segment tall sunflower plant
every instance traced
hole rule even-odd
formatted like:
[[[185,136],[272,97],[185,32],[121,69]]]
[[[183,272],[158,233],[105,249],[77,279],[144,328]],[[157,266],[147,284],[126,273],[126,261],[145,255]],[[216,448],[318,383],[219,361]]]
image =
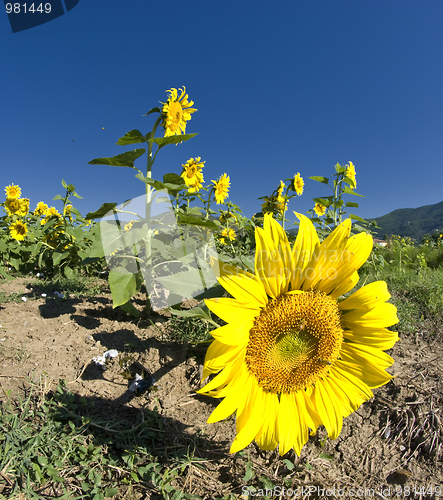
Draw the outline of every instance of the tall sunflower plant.
[[[338,162],[335,166],[335,173],[331,182],[329,178],[321,176],[315,176],[309,177],[310,179],[328,186],[332,190],[332,195],[313,199],[315,205],[309,212],[312,222],[317,226],[320,237],[324,238],[334,230],[337,226],[341,224],[346,213],[346,208],[358,208],[358,203],[349,201],[345,202],[342,196],[346,194],[359,197],[365,197],[355,191],[357,185],[356,178],[356,170],[352,161],[342,167]],[[353,230],[357,232],[370,231],[370,226],[374,227],[375,223],[369,223],[361,217],[354,214],[348,214],[352,220],[357,221],[353,226]]]
[[[210,258],[217,254],[214,236],[219,231],[220,223],[214,216],[213,203],[222,203],[227,199],[230,180],[226,173],[205,187],[202,170],[205,162],[199,157],[191,158],[184,164],[181,175],[174,172],[164,174],[162,180],[156,180],[153,175],[153,166],[160,150],[166,146],[187,141],[198,134],[185,132],[187,125],[196,110],[185,89],[171,89],[167,91],[168,97],[161,107],[152,108],[143,116],[154,116],[155,120],[151,130],[145,134],[136,129],[129,131],[115,143],[123,147],[139,143],[145,146],[111,157],[103,157],[92,160],[88,164],[132,168],[135,172],[135,177],[145,184],[145,195],[117,206],[117,203],[105,203],[95,212],[87,214],[88,219],[101,219],[94,230],[95,241],[86,262],[105,257],[109,268],[109,282],[115,307],[119,306],[134,316],[140,316],[140,312],[133,306],[131,299],[140,292],[144,282],[146,289],[146,313],[180,304],[184,298],[197,297],[212,294],[216,279],[210,265]],[[134,163],[146,154],[146,168],[142,171]]]

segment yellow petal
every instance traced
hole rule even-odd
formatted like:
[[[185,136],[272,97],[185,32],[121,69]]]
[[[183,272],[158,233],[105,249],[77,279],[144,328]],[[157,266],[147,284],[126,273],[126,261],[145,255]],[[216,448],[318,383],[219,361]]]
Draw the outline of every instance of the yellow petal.
[[[313,254],[320,245],[317,233],[311,221],[306,216],[294,212],[300,222],[298,233],[292,251],[292,257],[294,264],[293,275],[291,279],[291,287],[293,290],[301,287],[303,276],[303,272],[310,261]]]
[[[232,386],[240,374],[244,367],[243,367],[245,352],[242,352],[241,355],[225,366],[220,373],[199,390],[197,392],[201,394],[206,394],[215,397],[224,397],[224,393]],[[222,391],[218,389],[223,388],[223,395],[219,395]]]
[[[346,280],[356,272],[367,260],[373,248],[373,241],[372,236],[366,233],[360,233],[349,238],[346,243],[344,249],[340,251],[340,257],[329,267],[325,265],[324,278],[317,284],[317,288],[329,294],[337,287],[340,287],[343,281]]]
[[[343,423],[343,412],[342,405],[330,386],[327,380],[319,380],[316,384],[311,399],[314,404],[322,422],[328,432],[328,437],[331,439],[336,439],[339,435],[341,431]]]
[[[279,443],[279,451],[280,455],[284,455],[293,447],[294,439],[294,435],[301,432],[300,421],[299,413],[295,401],[295,394],[280,394],[280,404],[277,419],[277,436]]]
[[[265,418],[261,429],[255,440],[262,450],[274,450],[278,444],[276,429],[276,423],[279,406],[279,400],[277,394],[271,393],[264,393],[265,405]]]
[[[397,332],[389,330],[385,328],[355,328],[352,330],[344,330],[344,337],[353,342],[371,346],[385,351],[391,349],[399,339]]]
[[[224,344],[232,346],[245,346],[249,339],[249,332],[253,325],[253,321],[246,321],[242,324],[231,324],[225,325],[216,329],[211,332],[211,334],[214,338]]]
[[[335,267],[341,257],[350,233],[351,223],[350,219],[343,222],[338,226],[332,232],[317,248],[313,254],[311,259],[306,268],[304,274],[305,278],[301,287],[305,290],[313,288],[323,279],[329,279],[330,276],[335,277],[336,274]]]
[[[373,308],[380,303],[386,302],[391,296],[387,289],[387,285],[385,281],[376,281],[361,288],[339,304],[338,306],[340,310],[352,310],[356,309],[361,310],[368,310]]]
[[[269,234],[260,228],[256,228],[255,237],[256,244],[255,263],[255,273],[262,283],[267,295],[273,298],[276,298],[287,290],[289,283],[289,277],[284,267],[282,258],[278,250]]]
[[[265,307],[268,300],[265,290],[261,281],[252,274],[237,267],[220,261],[215,261],[214,267],[218,266],[219,273],[220,275],[218,279],[219,282],[233,297],[241,302],[248,303],[252,303],[256,302],[259,306]]]
[[[242,403],[246,396],[245,390],[243,390],[248,379],[248,374],[247,370],[241,370],[231,386],[230,390],[219,405],[217,406],[208,419],[207,423],[213,423],[225,419],[234,413]]]
[[[218,372],[222,369],[239,354],[244,347],[243,345],[235,346],[229,346],[222,343],[215,339],[210,345],[208,349],[205,357],[203,377],[204,380],[209,374]]]
[[[340,353],[341,359],[336,361],[337,366],[341,367],[360,379],[370,388],[375,388],[385,384],[393,377],[384,370],[393,364],[394,360],[384,352],[370,346],[366,346],[359,344],[353,344],[345,342]]]
[[[265,396],[263,391],[258,385],[255,379],[250,375],[244,387],[244,392],[246,395],[243,408],[238,410],[236,420],[237,434],[235,439],[231,446],[230,453],[235,453],[248,446],[257,435],[262,427],[265,417]]]
[[[381,303],[369,310],[355,310],[342,314],[342,325],[350,330],[355,330],[355,326],[364,326],[372,328],[385,328],[393,325],[399,322],[397,315],[397,309],[393,304],[387,303]]]
[[[225,321],[229,323],[249,322],[253,320],[260,312],[259,304],[256,302],[243,303],[234,299],[221,297],[223,298],[206,299],[205,303],[212,312]]]
[[[282,265],[285,274],[288,278],[292,276],[293,268],[293,262],[291,250],[287,236],[281,225],[269,214],[265,214],[264,223],[264,229],[269,235],[280,255],[282,260]]]
[[[338,359],[331,368],[331,376],[335,377],[343,388],[348,394],[350,398],[354,399],[357,404],[359,401],[363,402],[372,398],[373,394],[367,385],[362,381],[360,377],[356,376],[348,371],[346,367]]]
[[[359,276],[357,272],[354,272],[352,275],[345,279],[332,290],[330,294],[331,297],[337,299],[337,298],[353,289],[359,281]]]

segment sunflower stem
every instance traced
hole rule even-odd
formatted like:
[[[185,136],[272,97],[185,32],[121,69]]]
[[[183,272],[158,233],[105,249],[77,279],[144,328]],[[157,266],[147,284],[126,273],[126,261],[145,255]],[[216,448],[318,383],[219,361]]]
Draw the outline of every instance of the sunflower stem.
[[[152,258],[151,254],[152,250],[151,239],[151,197],[153,188],[147,183],[145,184],[146,194],[146,199],[145,218],[148,228],[147,237],[145,241],[146,255],[146,270],[144,278],[146,287],[146,311],[148,315],[151,314],[152,310],[151,302],[149,296],[149,292],[151,288],[152,275],[152,271],[151,267],[152,263]],[[152,156],[153,140],[148,141],[147,161],[146,178],[152,178],[152,167],[155,160]],[[162,115],[160,115],[155,122],[150,135],[150,139],[154,139],[156,131],[162,119]]]

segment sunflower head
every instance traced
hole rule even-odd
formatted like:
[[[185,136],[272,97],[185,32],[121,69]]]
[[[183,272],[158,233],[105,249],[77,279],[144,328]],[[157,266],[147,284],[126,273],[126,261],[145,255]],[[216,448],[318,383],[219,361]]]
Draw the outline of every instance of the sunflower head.
[[[216,203],[220,204],[224,203],[225,199],[230,195],[228,194],[230,185],[230,177],[225,173],[216,181],[212,180],[214,185],[213,189],[214,188]]]
[[[320,217],[324,215],[326,211],[326,207],[323,205],[319,203],[316,203],[313,210],[314,210],[315,213]]]
[[[5,202],[5,209],[8,215],[10,216],[18,213],[20,209],[20,200],[17,198],[7,198]]]
[[[184,134],[186,129],[186,124],[191,118],[191,114],[198,110],[191,107],[194,104],[193,101],[188,101],[188,96],[186,93],[186,88],[178,89],[181,93],[179,98],[177,89],[173,88],[167,91],[169,95],[167,102],[163,104],[162,112],[163,118],[164,136],[166,137]]]
[[[38,202],[35,210],[34,211],[34,215],[39,216],[46,215],[46,213],[48,209],[48,205],[45,203],[41,201],[39,202]]]
[[[300,173],[297,173],[294,177],[293,181],[292,179],[291,189],[296,192],[297,195],[300,196],[303,194],[304,185],[304,181],[302,177],[301,178]]]
[[[188,191],[192,193],[197,192],[201,189],[204,181],[202,170],[204,166],[205,161],[201,162],[201,157],[198,157],[189,159],[186,163],[182,165],[183,169],[181,175],[184,179],[185,183],[188,187]]]
[[[17,241],[23,241],[26,236],[28,231],[26,223],[22,223],[21,221],[17,221],[12,223],[9,227],[9,229],[11,237]]]
[[[346,177],[348,177],[353,182],[353,186],[352,184],[349,185],[351,189],[354,189],[356,186],[357,185],[356,180],[356,173],[354,164],[351,162],[348,163],[346,170]]]
[[[299,231],[292,249],[283,228],[267,213],[262,228],[256,227],[255,274],[219,262],[220,275],[219,282],[233,298],[207,299],[207,307],[227,323],[212,332],[214,339],[207,352],[203,376],[217,375],[198,392],[223,399],[207,422],[216,422],[236,412],[237,435],[231,448],[233,454],[255,440],[262,449],[271,450],[278,446],[281,456],[293,448],[298,455],[311,434],[321,425],[325,426],[332,440],[340,435],[343,419],[372,397],[371,390],[388,382],[393,377],[385,370],[394,362],[384,351],[392,348],[399,336],[386,328],[398,322],[395,305],[385,303],[390,297],[385,282],[375,282],[362,287],[344,300],[338,298],[353,289],[358,281],[357,269],[365,262],[372,250],[372,237],[364,232],[351,237],[351,220],[345,220],[321,244],[312,222],[305,216],[296,214],[300,221]]]
[[[5,191],[7,199],[8,198],[16,199],[20,198],[21,194],[21,188],[17,185],[12,184],[10,185],[5,187]]]
[[[29,206],[30,200],[26,198],[18,199],[20,207],[17,213],[18,215],[23,216],[23,217],[27,215],[29,211]]]
[[[222,231],[221,235],[223,238],[227,238],[232,241],[236,239],[236,235],[235,231],[231,228],[226,228]]]

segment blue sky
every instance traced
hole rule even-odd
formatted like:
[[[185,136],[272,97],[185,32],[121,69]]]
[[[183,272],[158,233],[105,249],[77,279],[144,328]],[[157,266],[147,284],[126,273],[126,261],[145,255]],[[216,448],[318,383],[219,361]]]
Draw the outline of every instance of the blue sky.
[[[405,0],[382,1],[280,0],[273,2],[243,0],[168,2],[133,0],[80,0],[77,6],[57,20],[13,35],[6,13],[0,13],[1,74],[0,87],[1,186],[18,183],[33,208],[38,201],[50,203],[55,194],[63,194],[61,180],[74,184],[82,199],[74,204],[83,213],[97,209],[103,202],[121,202],[142,194],[144,186],[129,168],[87,165],[93,158],[116,155],[132,148],[114,145],[131,128],[147,134],[155,118],[141,116],[167,98],[166,89],[185,86],[198,111],[193,115],[186,132],[200,134],[187,143],[162,149],[152,171],[158,180],[167,172],[181,173],[181,165],[191,157],[200,156],[206,161],[204,172],[207,183],[225,172],[231,177],[230,200],[241,206],[247,217],[260,210],[258,197],[270,194],[282,180],[299,172],[305,179],[305,194],[291,202],[289,209],[304,213],[313,206],[312,198],[330,194],[326,187],[308,179],[312,175],[332,176],[335,163],[354,162],[357,173],[357,191],[366,198],[346,197],[347,201],[358,201],[361,207],[352,211],[363,217],[377,217],[399,208],[412,208],[443,201],[443,84],[443,4],[440,0],[421,2]],[[145,157],[135,164],[144,171]]]

